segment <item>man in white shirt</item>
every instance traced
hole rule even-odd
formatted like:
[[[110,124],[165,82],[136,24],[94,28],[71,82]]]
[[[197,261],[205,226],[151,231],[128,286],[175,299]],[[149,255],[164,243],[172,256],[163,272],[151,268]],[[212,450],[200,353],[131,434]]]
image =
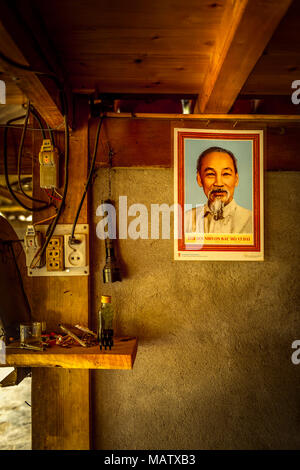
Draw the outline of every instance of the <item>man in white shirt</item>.
[[[252,211],[251,211],[240,206],[233,200],[235,187],[238,187],[239,179],[236,160],[232,152],[219,147],[210,147],[199,156],[197,163],[197,183],[202,188],[208,200],[204,206],[199,206],[185,213],[185,232],[189,233],[194,232],[203,233],[252,233]]]

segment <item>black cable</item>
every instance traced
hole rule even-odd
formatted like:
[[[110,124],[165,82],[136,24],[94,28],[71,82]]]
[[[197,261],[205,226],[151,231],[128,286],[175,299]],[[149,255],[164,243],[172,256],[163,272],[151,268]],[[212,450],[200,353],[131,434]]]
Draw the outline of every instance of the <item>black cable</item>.
[[[74,236],[76,226],[77,222],[83,203],[90,184],[95,165],[99,139],[101,129],[103,121],[105,116],[102,116],[99,121],[98,123],[94,148],[94,152],[92,161],[87,181],[85,185],[85,189],[83,194],[79,205],[77,211],[73,225],[70,239],[71,245],[76,239]]]
[[[46,135],[40,118],[34,107],[31,104],[30,106],[30,111],[33,115],[37,121],[39,125],[42,135],[43,139],[46,139]]]
[[[31,131],[39,131],[43,130],[45,131],[49,131],[49,129],[50,129],[51,132],[61,129],[63,127],[64,123],[62,121],[62,124],[54,128],[50,127],[50,128],[49,127],[41,129],[40,127],[38,128],[28,127],[27,129]],[[12,125],[0,124],[0,128],[8,127],[11,128],[19,129],[21,127],[18,125]]]
[[[38,71],[37,71],[33,69],[29,66],[22,64],[19,63],[8,57],[0,51],[0,58],[10,65],[19,69],[22,70],[26,71],[49,78],[54,81],[59,91],[59,96],[61,107],[61,109],[63,116],[67,115],[67,103],[66,98],[64,93],[64,89],[63,85],[59,79],[55,74],[46,72]]]
[[[27,196],[22,187],[21,180],[21,164],[23,149],[26,132],[28,123],[28,121],[30,114],[30,103],[28,100],[27,110],[25,118],[25,120],[22,132],[21,139],[19,146],[18,153],[17,170],[18,180],[18,184],[19,188],[23,194],[27,197]]]
[[[22,64],[19,63],[8,57],[0,51],[0,58],[6,62],[10,65],[19,69],[22,70],[34,73],[38,75],[41,75],[51,79],[55,82],[58,87],[58,88],[62,88],[62,85],[60,81],[56,75],[52,73],[47,72],[37,71],[33,69],[29,66]]]
[[[55,142],[53,132],[49,125],[46,122],[48,130],[50,137],[51,142],[54,148],[55,146]]]
[[[42,203],[45,207],[45,201],[36,198],[30,197],[32,196],[27,195],[23,189],[21,179],[22,158],[24,142],[28,124],[28,120],[30,115],[30,112],[32,112],[32,107],[29,100],[27,108],[27,111],[24,124],[20,143],[19,145],[18,156],[17,170],[18,176],[18,185],[20,190],[25,197],[30,200],[34,202]],[[50,207],[49,203],[46,207]]]
[[[43,210],[49,207],[48,203],[44,206],[38,207],[29,207],[24,204],[17,196],[10,185],[8,173],[7,151],[7,138],[8,128],[10,127],[5,127],[4,130],[3,138],[4,152],[4,161],[5,179],[7,187],[14,200],[22,207],[28,211],[33,212],[38,212]],[[19,116],[21,117],[11,119],[11,120],[7,121],[7,125],[18,120],[25,118],[27,116]]]
[[[62,211],[64,207],[67,193],[68,183],[69,146],[69,131],[67,119],[68,105],[62,84],[56,75],[38,71],[36,71],[29,66],[18,63],[4,55],[4,54],[0,52],[0,57],[5,61],[14,67],[50,78],[55,82],[58,88],[62,113],[64,117],[65,137],[65,176],[63,197],[55,218],[48,228],[51,227],[51,228],[47,237],[44,245],[40,251],[34,256],[31,265],[38,254],[41,259],[44,254],[50,240],[57,224]],[[14,198],[22,207],[27,208],[14,194],[9,184],[7,166],[7,131],[8,127],[4,127],[4,162],[6,183],[10,192]],[[34,208],[34,211],[42,210],[42,208]],[[9,120],[6,125],[13,121],[14,120]],[[33,211],[33,209],[27,209]]]

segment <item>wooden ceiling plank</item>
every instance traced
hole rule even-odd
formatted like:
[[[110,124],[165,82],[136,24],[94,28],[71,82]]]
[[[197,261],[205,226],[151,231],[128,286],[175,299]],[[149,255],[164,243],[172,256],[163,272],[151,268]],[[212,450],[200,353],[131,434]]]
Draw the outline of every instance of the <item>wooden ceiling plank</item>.
[[[62,57],[82,60],[85,56],[112,55],[118,55],[116,56],[131,54],[137,58],[141,58],[154,55],[161,55],[162,51],[170,57],[184,56],[192,51],[201,51],[201,55],[205,54],[209,55],[214,46],[215,34],[215,29],[210,26],[203,25],[200,32],[198,28],[192,28],[187,30],[179,27],[176,29],[146,29],[142,28],[128,29],[105,28],[89,29],[74,31],[68,34],[62,30],[55,31],[55,42],[60,44],[59,50]]]
[[[109,2],[102,0],[88,0],[84,2],[64,1],[53,0],[51,10],[46,3],[34,0],[66,69],[68,70],[73,91],[83,93],[95,90],[110,92],[119,92],[124,89],[129,92],[150,92],[154,90],[158,93],[171,92],[188,93],[193,89],[197,95],[204,76],[203,72],[207,69],[217,33],[223,13],[225,1],[203,0],[190,0],[187,5],[182,0],[142,2],[138,0]]]
[[[87,0],[83,1],[65,0],[51,0],[51,9],[46,1],[34,0],[45,21],[56,34],[62,31],[76,33],[82,31],[98,31],[106,29],[128,29],[161,30],[184,29],[189,30],[193,28],[200,30],[204,24],[212,28],[219,23],[222,14],[224,1],[204,0],[190,0],[186,2],[179,0],[154,0],[150,2],[138,0],[131,0],[127,2],[120,0],[109,1],[105,0]]]
[[[49,69],[48,63],[43,56],[39,54],[33,38],[28,35],[28,32],[17,13],[7,2],[1,2],[0,40],[1,44],[1,52],[7,57],[16,62],[29,67],[34,70],[41,71],[46,73],[53,73],[53,70]],[[51,127],[59,127],[63,122],[63,117],[59,103],[59,94],[57,86],[51,78],[42,75],[16,67],[1,58],[0,63],[1,69],[10,76],[34,106],[39,113]]]
[[[230,0],[225,10],[215,50],[212,58],[194,112],[207,113],[227,113],[230,109],[256,63],[261,55],[279,23],[293,0],[271,0],[267,2],[260,0]]]
[[[294,0],[280,24],[273,35],[265,50],[246,81],[241,92],[242,95],[248,94],[265,95],[269,94],[280,95],[291,95],[291,83],[299,78],[300,62],[300,40],[299,31],[300,1]]]

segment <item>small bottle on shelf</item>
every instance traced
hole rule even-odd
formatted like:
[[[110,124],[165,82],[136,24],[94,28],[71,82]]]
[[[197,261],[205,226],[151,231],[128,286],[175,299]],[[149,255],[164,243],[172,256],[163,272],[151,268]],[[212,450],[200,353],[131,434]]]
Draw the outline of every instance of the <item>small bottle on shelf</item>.
[[[101,305],[98,314],[98,338],[101,351],[102,347],[111,349],[113,345],[113,323],[114,313],[113,308],[111,302],[111,296],[106,296],[102,295],[101,298]]]

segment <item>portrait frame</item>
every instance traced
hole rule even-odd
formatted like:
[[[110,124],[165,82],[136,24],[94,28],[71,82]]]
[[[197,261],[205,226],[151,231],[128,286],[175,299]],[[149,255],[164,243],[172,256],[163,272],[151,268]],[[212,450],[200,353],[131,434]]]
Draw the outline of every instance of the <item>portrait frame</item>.
[[[264,261],[264,223],[263,184],[264,130],[233,130],[185,128],[174,128],[174,260],[193,260]],[[227,226],[221,221],[214,225],[210,211],[207,195],[197,181],[197,164],[199,156],[204,150],[219,147],[229,151],[234,155],[237,166],[237,170],[239,181],[233,195],[234,201],[228,205],[227,213],[231,210],[231,220],[237,220],[247,214],[249,221],[252,217],[251,230],[247,224],[247,233],[241,228],[239,232],[234,231],[239,224],[231,225],[226,221]],[[194,229],[187,228],[187,222],[192,212],[197,210],[197,225],[202,224],[200,228]],[[219,233],[214,227],[222,227]],[[236,211],[232,212],[233,203]]]

